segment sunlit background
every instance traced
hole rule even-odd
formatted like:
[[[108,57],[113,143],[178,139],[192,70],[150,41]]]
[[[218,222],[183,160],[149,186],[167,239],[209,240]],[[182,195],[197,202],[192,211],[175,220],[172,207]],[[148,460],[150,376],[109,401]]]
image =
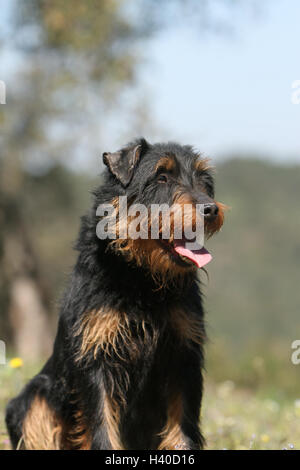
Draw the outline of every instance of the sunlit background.
[[[0,419],[7,400],[37,368],[51,350],[56,325],[59,299],[75,258],[72,248],[79,226],[79,216],[89,207],[90,191],[96,185],[102,170],[101,152],[115,150],[135,137],[144,135],[150,142],[172,140],[192,145],[212,160],[216,168],[217,199],[230,206],[222,232],[208,243],[214,258],[203,281],[209,338],[207,347],[206,400],[204,408],[204,422],[209,448],[300,448],[300,380],[300,367],[291,362],[292,342],[300,337],[299,307],[300,221],[298,204],[300,181],[300,106],[292,103],[292,84],[299,79],[300,5],[298,1],[218,0],[136,0],[67,1],[59,0],[5,0],[0,5],[0,79],[6,83],[6,104],[0,104],[0,338],[7,345],[7,358],[21,359],[0,367]],[[9,447],[0,421],[0,449]]]

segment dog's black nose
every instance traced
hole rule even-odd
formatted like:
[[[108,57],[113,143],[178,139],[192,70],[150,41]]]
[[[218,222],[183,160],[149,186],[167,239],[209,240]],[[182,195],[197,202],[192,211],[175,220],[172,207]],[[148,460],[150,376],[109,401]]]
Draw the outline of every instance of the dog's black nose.
[[[204,204],[204,216],[206,220],[210,220],[214,219],[217,215],[219,211],[217,204],[213,203],[206,203],[208,204]]]

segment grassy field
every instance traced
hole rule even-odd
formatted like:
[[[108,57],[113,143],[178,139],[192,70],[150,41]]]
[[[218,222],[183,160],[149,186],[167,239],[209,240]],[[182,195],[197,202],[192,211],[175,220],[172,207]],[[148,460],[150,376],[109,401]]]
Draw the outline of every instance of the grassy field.
[[[300,414],[300,400],[287,399],[279,402],[263,393],[256,393],[249,390],[236,387],[234,383],[229,380],[219,384],[207,383],[203,411],[203,427],[207,442],[207,449],[256,449],[260,450],[275,449],[300,449],[300,428],[299,424]]]
[[[276,400],[264,390],[259,390],[259,393],[246,388],[237,387],[234,382],[226,380],[220,383],[214,383],[206,381],[206,386],[202,420],[204,433],[207,438],[207,449],[300,449],[300,400],[291,398]],[[0,366],[0,449],[9,451],[9,443],[4,424],[4,408],[8,400],[18,392],[26,380],[34,374],[37,368],[28,367],[14,368],[9,364],[5,366]]]

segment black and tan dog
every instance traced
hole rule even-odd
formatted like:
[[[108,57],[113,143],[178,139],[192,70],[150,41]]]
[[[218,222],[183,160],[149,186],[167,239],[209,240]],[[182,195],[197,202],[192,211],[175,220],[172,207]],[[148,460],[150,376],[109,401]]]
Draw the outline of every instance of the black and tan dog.
[[[128,204],[139,203],[148,207],[152,204],[204,204],[205,232],[209,236],[218,231],[223,222],[223,205],[215,202],[213,180],[206,160],[202,159],[189,147],[171,143],[151,145],[141,138],[117,153],[104,153],[103,160],[108,169],[103,183],[94,193],[94,202],[90,213],[83,217],[76,248],[79,253],[66,293],[63,299],[53,354],[42,370],[7,407],[6,421],[13,448],[38,449],[201,449],[204,441],[199,426],[199,419],[202,391],[203,345],[205,338],[202,301],[197,278],[197,267],[203,267],[211,257],[205,249],[194,251],[184,248],[184,239],[174,239],[175,216],[171,221],[171,232],[169,240],[120,238],[120,225],[115,240],[99,239],[95,231],[100,218],[96,213],[100,204],[110,203],[117,207],[118,196],[127,196]],[[188,222],[194,225],[194,211]]]

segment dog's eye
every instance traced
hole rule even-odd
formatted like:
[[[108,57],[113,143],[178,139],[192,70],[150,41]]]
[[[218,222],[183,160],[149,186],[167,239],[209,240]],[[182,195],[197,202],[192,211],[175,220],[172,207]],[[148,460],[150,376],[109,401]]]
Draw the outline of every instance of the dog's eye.
[[[167,175],[163,174],[160,174],[157,179],[158,181],[158,182],[162,183],[166,183],[168,182],[168,178]]]

